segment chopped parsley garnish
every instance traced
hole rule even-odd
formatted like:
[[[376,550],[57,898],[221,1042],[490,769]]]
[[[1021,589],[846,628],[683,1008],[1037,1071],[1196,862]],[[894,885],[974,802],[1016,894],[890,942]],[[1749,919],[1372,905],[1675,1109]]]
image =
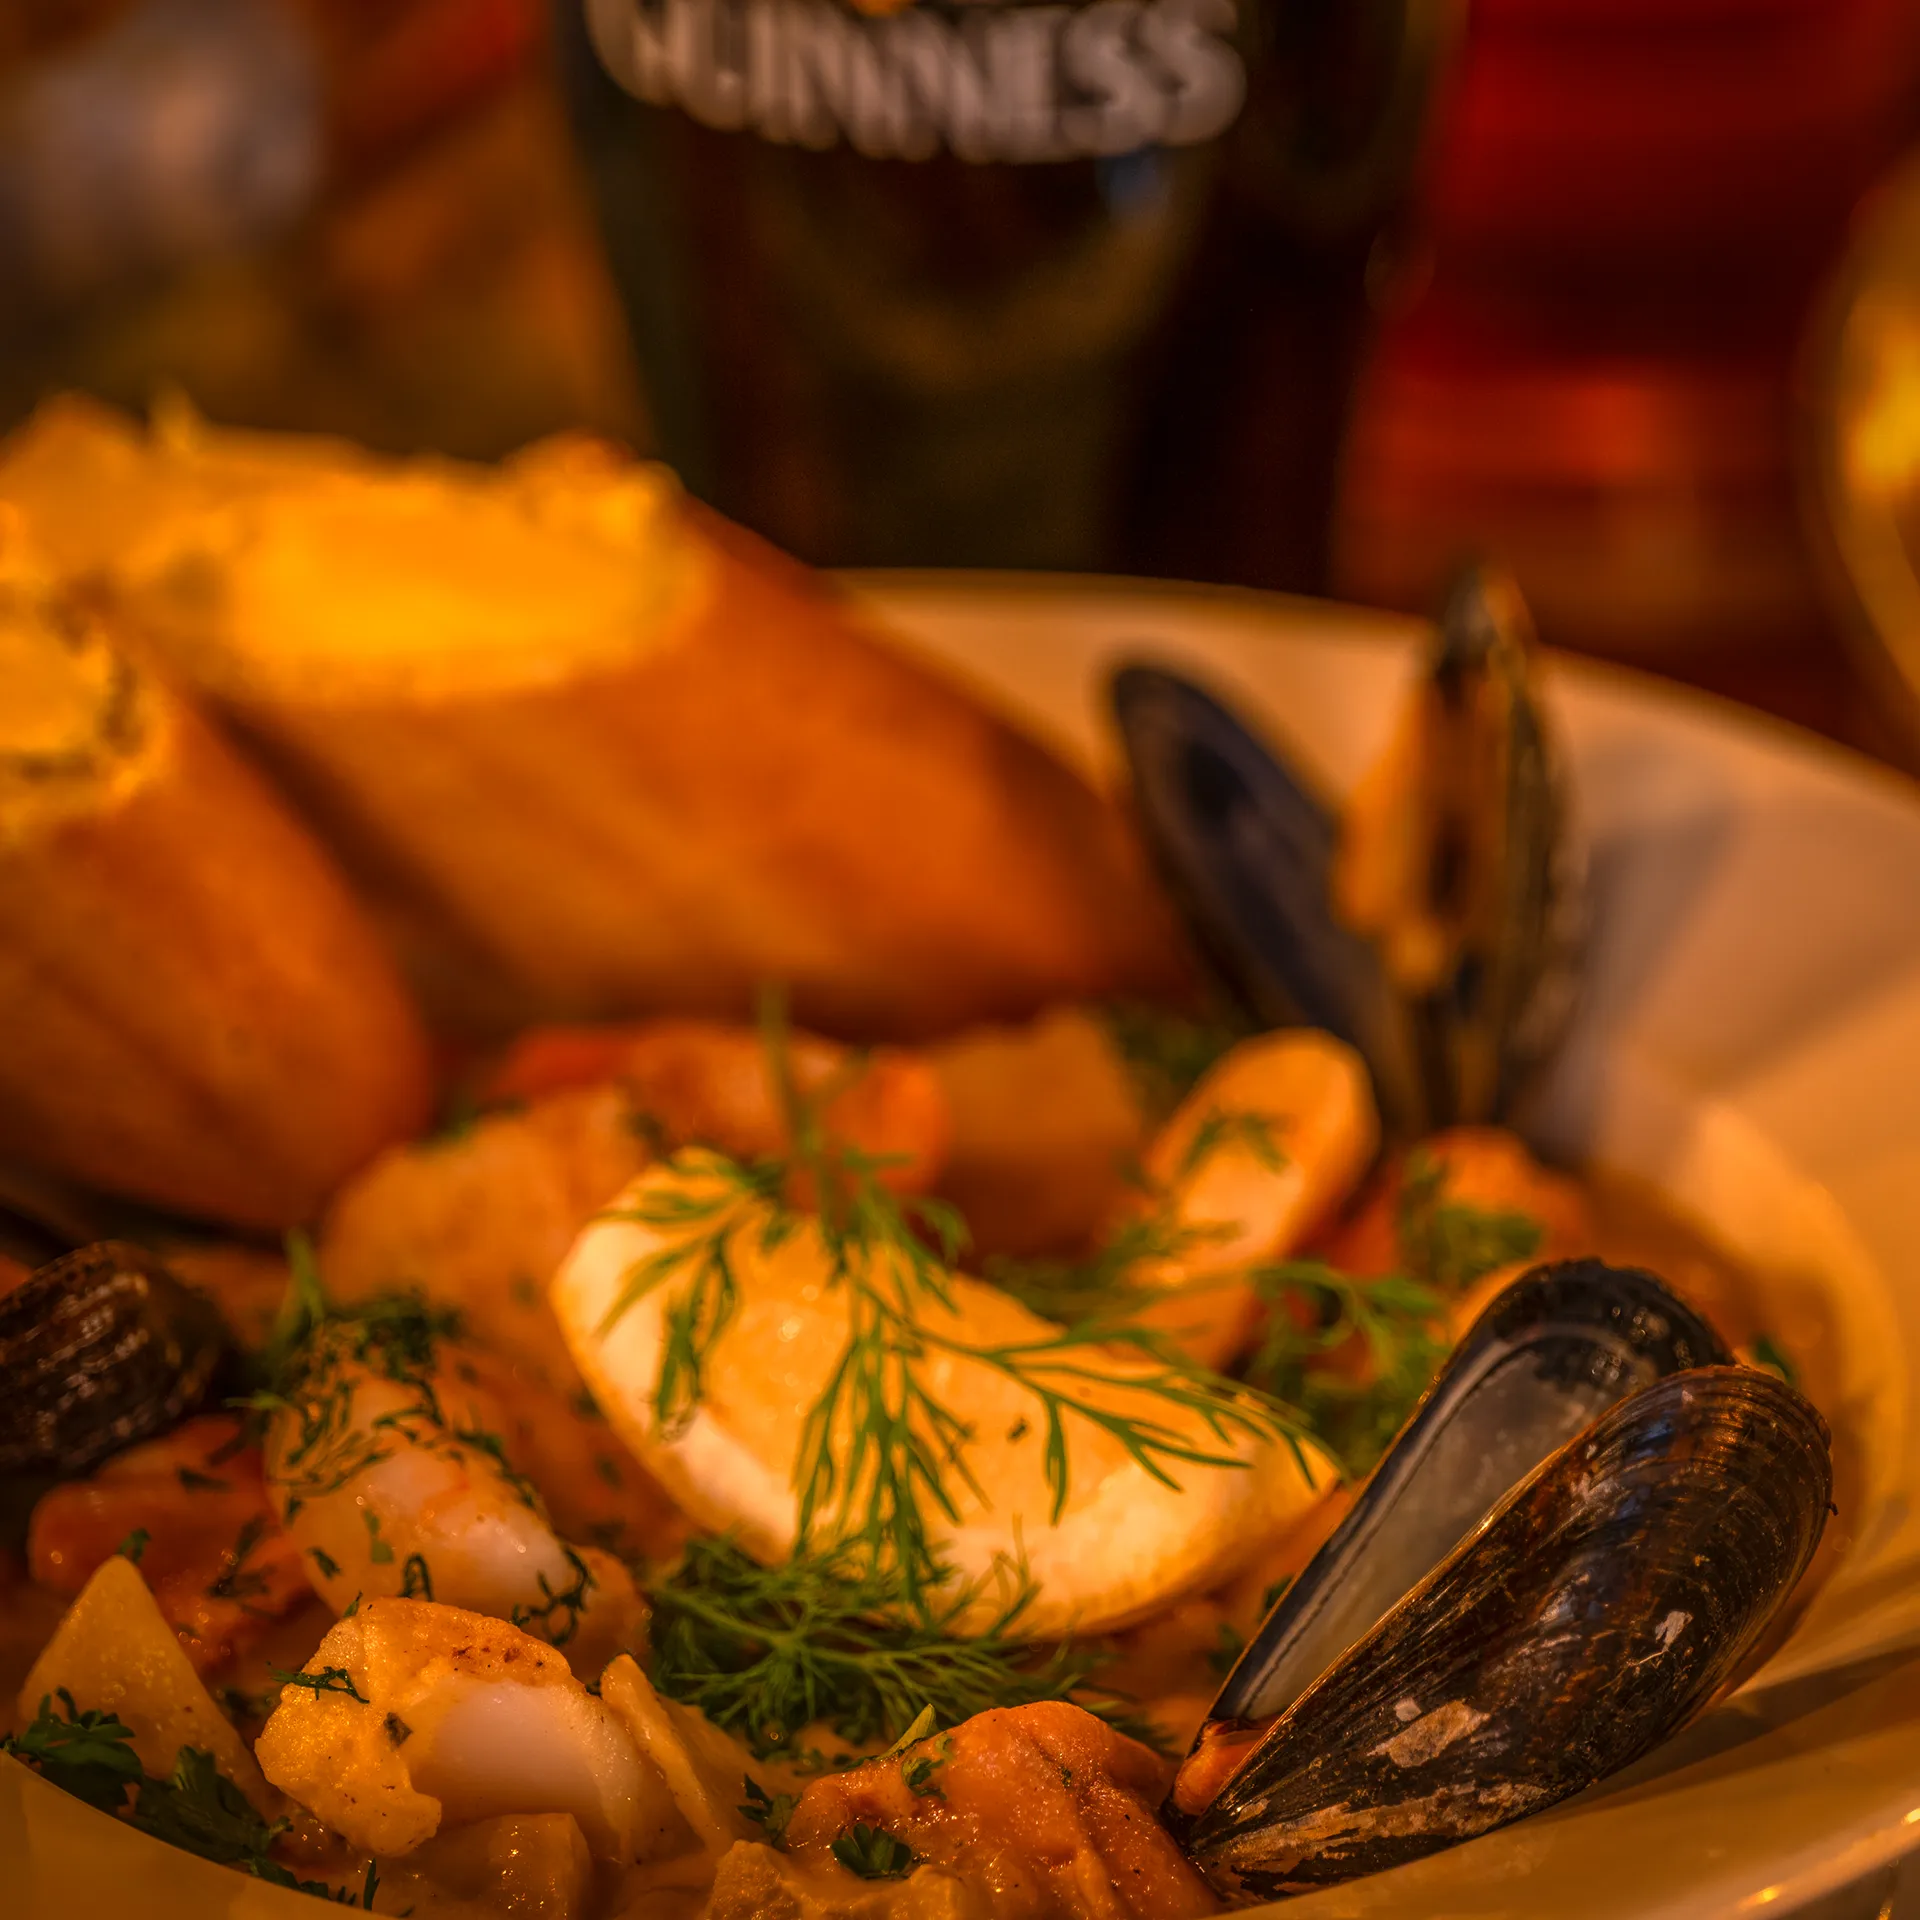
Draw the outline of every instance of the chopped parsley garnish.
[[[1243,1019],[1220,1010],[1196,1018],[1141,1002],[1113,1002],[1095,1010],[1127,1071],[1144,1113],[1155,1124],[1171,1113],[1206,1071],[1252,1030]]]
[[[515,1604],[510,1613],[511,1624],[524,1630],[536,1630],[556,1648],[564,1647],[576,1633],[580,1614],[585,1610],[588,1593],[597,1584],[587,1564],[573,1548],[561,1543],[572,1577],[566,1587],[555,1590],[544,1571],[535,1575],[543,1598],[541,1605]]]
[[[903,1782],[915,1797],[945,1798],[936,1776],[952,1757],[952,1739],[950,1735],[940,1735],[927,1750],[920,1753],[903,1755],[900,1763]]]
[[[286,1242],[293,1296],[256,1366],[264,1384],[247,1402],[258,1421],[275,1414],[291,1415],[296,1429],[269,1460],[269,1472],[284,1494],[286,1520],[291,1521],[306,1502],[334,1493],[394,1452],[393,1437],[450,1444],[432,1376],[439,1342],[459,1334],[459,1315],[428,1306],[417,1294],[384,1296],[346,1307],[329,1302],[321,1285],[310,1241],[296,1230]],[[362,1371],[407,1389],[415,1401],[363,1425],[353,1418],[357,1379]],[[371,1558],[385,1564],[378,1548],[388,1543],[376,1542]]]
[[[144,1527],[134,1527],[115,1550],[116,1554],[129,1560],[138,1566],[151,1539],[150,1531]]]
[[[393,1546],[381,1537],[381,1518],[372,1508],[363,1508],[362,1517],[369,1537],[368,1556],[370,1563],[377,1565],[391,1564],[395,1558]]]
[[[909,1845],[889,1833],[856,1821],[851,1827],[834,1837],[830,1844],[833,1855],[848,1870],[864,1879],[887,1879],[904,1877],[917,1862]]]
[[[349,1671],[341,1667],[328,1666],[316,1672],[273,1669],[272,1676],[279,1685],[305,1688],[317,1694],[330,1693],[344,1694],[363,1704],[369,1704],[367,1697],[360,1692]]]
[[[433,1583],[428,1562],[421,1553],[416,1552],[407,1556],[402,1569],[402,1597],[432,1601],[434,1597]]]
[[[258,1612],[246,1603],[267,1594],[271,1584],[267,1574],[246,1564],[269,1532],[269,1522],[262,1514],[249,1516],[243,1524],[233,1546],[224,1554],[221,1572],[206,1590],[208,1597],[238,1601],[243,1611]]]
[[[1396,1213],[1396,1231],[1401,1259],[1407,1273],[1416,1280],[1446,1292],[1461,1291],[1497,1269],[1532,1257],[1544,1237],[1540,1223],[1522,1212],[1484,1208],[1445,1198],[1446,1166],[1417,1148],[1408,1158]]]
[[[49,1781],[91,1805],[109,1813],[119,1812],[129,1790],[144,1778],[142,1766],[131,1746],[132,1731],[111,1714],[77,1709],[72,1693],[61,1687],[57,1695],[65,1710],[64,1718],[52,1711],[53,1696],[42,1696],[36,1718],[18,1735],[0,1736],[0,1748],[33,1766]]]
[[[11,1752],[58,1786],[110,1815],[124,1813],[132,1825],[156,1838],[215,1863],[230,1866],[264,1881],[349,1905],[352,1899],[319,1882],[300,1879],[271,1856],[271,1844],[288,1826],[285,1820],[269,1822],[217,1767],[211,1755],[195,1747],[180,1748],[172,1774],[164,1780],[146,1774],[132,1746],[132,1731],[111,1715],[77,1709],[72,1694],[62,1688],[58,1696],[65,1712],[54,1712],[52,1696],[43,1697],[36,1718],[18,1735],[0,1737],[0,1751]]]
[[[1761,1369],[1772,1372],[1790,1387],[1798,1387],[1800,1377],[1799,1368],[1769,1333],[1762,1332],[1753,1340],[1752,1347],[1755,1364]]]
[[[770,1841],[777,1845],[783,1837],[797,1801],[796,1796],[786,1793],[771,1795],[750,1775],[743,1777],[743,1787],[746,1799],[737,1809],[746,1819],[764,1828]]]

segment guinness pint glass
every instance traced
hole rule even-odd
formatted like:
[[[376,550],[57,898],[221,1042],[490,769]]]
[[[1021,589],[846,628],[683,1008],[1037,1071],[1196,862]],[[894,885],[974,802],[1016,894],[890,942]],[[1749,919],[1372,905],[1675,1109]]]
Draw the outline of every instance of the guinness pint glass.
[[[1332,472],[1378,235],[1402,194],[1455,0],[557,0],[563,78],[645,377],[660,452],[699,495],[816,563],[1120,569],[1313,588],[1321,582]]]

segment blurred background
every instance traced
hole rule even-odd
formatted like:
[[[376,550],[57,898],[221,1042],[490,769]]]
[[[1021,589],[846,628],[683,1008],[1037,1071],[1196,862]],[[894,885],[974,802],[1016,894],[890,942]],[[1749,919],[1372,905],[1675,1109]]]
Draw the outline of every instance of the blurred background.
[[[69,385],[139,408],[176,386],[218,421],[344,433],[385,448],[492,457],[555,427],[585,426],[671,458],[694,489],[813,561],[1038,566],[1167,574],[1424,608],[1459,554],[1490,550],[1514,565],[1548,639],[1729,693],[1892,759],[1920,758],[1920,722],[1849,571],[1820,464],[1855,378],[1835,371],[1903,155],[1920,140],[1920,7],[1912,0],[1246,0],[1106,0],[1076,10],[933,0],[461,0],[10,0],[0,14],[0,426]]]

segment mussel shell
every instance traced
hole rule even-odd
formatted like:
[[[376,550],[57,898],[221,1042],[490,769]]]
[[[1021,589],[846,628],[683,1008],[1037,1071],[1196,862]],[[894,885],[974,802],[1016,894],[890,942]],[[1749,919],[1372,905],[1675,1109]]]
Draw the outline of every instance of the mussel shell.
[[[115,1451],[172,1427],[206,1400],[229,1346],[224,1326],[213,1304],[181,1284],[155,1255],[129,1243],[107,1241],[86,1246],[42,1266],[0,1301],[0,1474],[82,1473]]]
[[[1457,942],[1445,980],[1431,993],[1410,996],[1407,1004],[1428,1126],[1496,1118],[1507,1111],[1561,1036],[1571,1011],[1584,918],[1584,887],[1553,750],[1535,684],[1533,626],[1516,584],[1503,570],[1478,561],[1461,568],[1448,589],[1426,678],[1425,721],[1450,714],[1449,730],[1459,732],[1469,712],[1479,717],[1463,731],[1483,743],[1469,766],[1451,769],[1466,788],[1454,796],[1474,820],[1466,841],[1477,848],[1478,884],[1439,857],[1427,879],[1432,900],[1461,886],[1479,896],[1477,910],[1455,931]]]
[[[1712,1327],[1649,1272],[1581,1259],[1543,1264],[1504,1289],[1469,1328],[1338,1528],[1280,1598],[1225,1682],[1208,1718],[1249,1719],[1277,1714],[1444,1558],[1517,1483],[1612,1404],[1667,1374],[1729,1362],[1732,1357]]]
[[[1183,1834],[1190,1853],[1220,1893],[1243,1902],[1335,1884],[1423,1856],[1552,1805],[1633,1761],[1676,1731],[1734,1672],[1809,1564],[1832,1500],[1828,1431],[1812,1405],[1774,1376],[1741,1367],[1677,1373],[1618,1403],[1526,1480],[1448,1559],[1293,1704]]]
[[[1109,693],[1130,768],[1137,813],[1154,863],[1203,955],[1228,991],[1264,1029],[1306,1024],[1333,1033],[1361,1052],[1390,1114],[1415,1103],[1406,1035],[1388,997],[1378,957],[1368,942],[1339,924],[1331,911],[1332,869],[1339,833],[1337,818],[1237,716],[1193,682],[1150,664],[1132,664],[1117,671]]]
[[[1515,1106],[1560,1041],[1576,997],[1586,891],[1551,738],[1534,686],[1532,629],[1516,587],[1495,568],[1466,567],[1450,590],[1429,656],[1391,755],[1429,770],[1391,805],[1338,816],[1231,710],[1192,682],[1152,664],[1131,664],[1115,674],[1110,694],[1143,834],[1161,877],[1222,986],[1264,1028],[1307,1024],[1333,1033],[1361,1052],[1389,1126],[1412,1138],[1447,1125],[1500,1119]],[[1408,919],[1445,934],[1418,981],[1396,975],[1386,928]],[[1414,847],[1384,925],[1360,911],[1356,874],[1395,871]]]

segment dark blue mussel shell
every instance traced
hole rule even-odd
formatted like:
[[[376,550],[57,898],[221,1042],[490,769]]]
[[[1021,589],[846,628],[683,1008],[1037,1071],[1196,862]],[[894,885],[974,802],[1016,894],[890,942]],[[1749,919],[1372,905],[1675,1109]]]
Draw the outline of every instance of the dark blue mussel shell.
[[[1137,811],[1154,860],[1202,953],[1230,992],[1263,1029],[1303,1024],[1324,1029],[1357,1048],[1372,1064],[1391,1048],[1379,962],[1369,943],[1338,925],[1330,910],[1331,875],[1338,834],[1336,818],[1231,711],[1199,686],[1157,666],[1131,665],[1115,673],[1110,696],[1132,776]]]
[[[1732,1366],[1713,1331],[1647,1273],[1580,1260],[1537,1269],[1505,1291],[1481,1317],[1369,1481],[1352,1513],[1271,1614],[1224,1686],[1195,1752],[1221,1737],[1255,1744],[1242,1765],[1198,1808],[1177,1787],[1166,1817],[1218,1892],[1241,1903],[1332,1885],[1423,1856],[1550,1806],[1628,1764],[1679,1729],[1738,1668],[1806,1569],[1832,1501],[1828,1430],[1813,1406],[1771,1374]]]
[[[1409,715],[1433,773],[1410,790],[1409,813],[1394,814],[1393,843],[1423,849],[1403,914],[1419,912],[1447,930],[1437,973],[1416,983],[1394,979],[1374,942],[1341,922],[1333,903],[1341,830],[1337,817],[1233,711],[1193,682],[1153,664],[1128,665],[1115,674],[1110,694],[1144,836],[1163,879],[1222,985],[1262,1027],[1304,1024],[1326,1029],[1354,1046],[1367,1061],[1383,1114],[1403,1134],[1503,1117],[1557,1043],[1574,998],[1585,895],[1547,728],[1533,685],[1531,626],[1512,582],[1493,568],[1469,567],[1453,584]]]
[[[1474,1323],[1370,1478],[1352,1510],[1282,1597],[1229,1676],[1214,1704],[1212,1716],[1248,1719],[1279,1713],[1458,1544],[1513,1486],[1614,1402],[1668,1374],[1731,1361],[1716,1331],[1649,1272],[1582,1259],[1542,1265],[1503,1290]]]

